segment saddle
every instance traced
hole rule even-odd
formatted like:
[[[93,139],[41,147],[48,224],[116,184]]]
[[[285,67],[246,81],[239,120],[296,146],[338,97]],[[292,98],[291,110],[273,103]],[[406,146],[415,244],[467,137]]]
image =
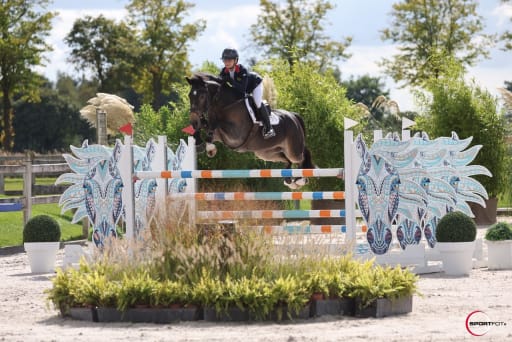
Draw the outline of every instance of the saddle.
[[[248,111],[251,118],[254,123],[260,126],[263,126],[263,123],[262,123],[258,113],[259,112],[257,109],[253,99],[249,96],[250,97],[246,97],[244,101]],[[271,108],[269,104],[265,101],[263,101],[262,105],[266,106],[267,110],[271,113],[270,116],[270,124],[273,126],[278,125],[279,121],[279,118],[275,112],[271,110]]]

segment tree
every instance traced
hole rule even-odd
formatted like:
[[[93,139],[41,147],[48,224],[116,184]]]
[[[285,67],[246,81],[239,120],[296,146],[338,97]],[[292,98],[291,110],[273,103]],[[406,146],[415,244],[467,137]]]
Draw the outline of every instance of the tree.
[[[385,84],[380,77],[372,77],[369,75],[364,75],[358,78],[351,77],[348,81],[341,81],[342,86],[346,88],[346,97],[356,103],[362,103],[368,107],[371,107],[377,97],[383,95],[381,96],[389,97],[389,90],[384,90]]]
[[[144,94],[145,98],[152,102],[153,108],[157,109],[167,102],[165,97],[171,94],[173,82],[183,82],[183,77],[191,67],[188,58],[188,46],[190,41],[196,39],[205,28],[205,20],[199,20],[189,23],[185,23],[185,15],[194,5],[183,0],[132,0],[127,7],[131,26],[139,28],[137,41],[141,49],[141,54],[137,64],[138,72],[135,76],[136,80],[135,88]]]
[[[384,58],[381,63],[386,73],[397,82],[404,82],[403,86],[408,85],[417,86],[432,77],[436,78],[440,77],[440,69],[447,58],[454,58],[465,67],[474,65],[479,58],[489,56],[489,48],[493,46],[496,36],[481,33],[484,27],[482,17],[475,12],[479,2],[472,0],[407,0],[393,4],[391,27],[383,30],[381,38],[398,44],[399,53],[388,59]]]
[[[497,112],[497,100],[492,94],[476,85],[474,81],[468,83],[464,78],[463,67],[452,59],[446,61],[447,66],[443,71],[443,76],[436,78],[431,78],[427,83],[427,92],[419,99],[425,109],[425,113],[417,121],[418,127],[429,133],[431,139],[442,136],[451,136],[452,131],[456,132],[461,139],[473,136],[472,145],[482,145],[482,149],[471,164],[486,166],[492,174],[492,177],[482,176],[476,176],[477,180],[485,187],[490,197],[495,197],[507,189],[505,162],[506,151],[505,140],[505,127],[503,116]]]
[[[255,48],[262,51],[267,58],[273,57],[282,59],[288,62],[289,66],[293,66],[298,61],[304,62],[313,61],[325,68],[331,67],[335,60],[350,57],[345,51],[351,42],[351,37],[346,38],[342,41],[334,41],[324,34],[324,21],[326,13],[334,7],[328,0],[286,0],[284,5],[268,0],[260,0],[261,13],[258,17],[257,22],[250,27],[250,32]]]
[[[42,81],[41,77],[32,71],[34,67],[43,65],[43,53],[52,49],[45,41],[51,28],[51,21],[56,13],[45,11],[49,0],[5,0],[0,3],[0,85],[2,93],[1,122],[0,145],[5,149],[12,149],[15,135],[12,123],[14,117],[13,96],[18,93],[22,93],[23,97],[32,100],[38,100],[38,91]]]
[[[134,58],[137,54],[137,46],[134,42],[135,33],[123,22],[118,23],[101,15],[97,17],[86,16],[84,19],[77,19],[74,23],[72,29],[65,38],[65,42],[71,47],[71,54],[68,61],[76,65],[78,71],[91,70],[99,82],[99,91],[106,92],[112,92],[127,87],[121,75],[131,75],[131,70],[136,63]]]
[[[78,107],[68,100],[70,94],[60,94],[58,90],[54,89],[51,83],[46,81],[39,91],[41,99],[41,103],[35,103],[27,101],[20,101],[15,104],[16,116],[13,121],[13,125],[17,133],[15,137],[14,151],[23,151],[27,149],[41,153],[46,153],[58,150],[59,151],[68,149],[70,145],[80,146],[83,140],[94,136],[94,130],[89,126],[87,122],[81,119]]]
[[[512,50],[512,31],[510,30],[506,30],[500,37],[503,42],[504,40],[505,45],[504,46],[504,50]],[[512,1],[508,0],[502,0],[500,1],[504,4]],[[512,22],[512,17],[511,20]]]

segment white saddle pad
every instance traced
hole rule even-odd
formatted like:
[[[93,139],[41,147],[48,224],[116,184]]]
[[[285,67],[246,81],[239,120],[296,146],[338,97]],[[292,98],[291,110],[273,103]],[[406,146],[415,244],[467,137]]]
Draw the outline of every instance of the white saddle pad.
[[[255,123],[261,126],[264,124],[262,122],[257,120],[253,109],[251,105],[250,107],[249,99],[247,98],[246,97],[245,102],[246,106],[253,121]],[[279,119],[278,116],[273,113],[271,113],[270,116],[270,124],[272,125],[276,125],[279,123]]]

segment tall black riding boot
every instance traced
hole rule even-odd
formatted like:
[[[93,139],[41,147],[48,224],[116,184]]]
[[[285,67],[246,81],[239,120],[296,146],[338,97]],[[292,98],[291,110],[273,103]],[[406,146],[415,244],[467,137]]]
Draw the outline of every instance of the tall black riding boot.
[[[275,136],[275,132],[270,123],[270,114],[267,109],[265,105],[266,104],[262,104],[260,108],[258,109],[259,111],[260,118],[262,121],[263,125],[263,129],[262,131],[264,139],[268,139]]]

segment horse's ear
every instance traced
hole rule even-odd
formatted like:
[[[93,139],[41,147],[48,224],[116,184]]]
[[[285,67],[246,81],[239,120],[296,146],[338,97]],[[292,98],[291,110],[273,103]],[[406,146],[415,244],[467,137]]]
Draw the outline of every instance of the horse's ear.
[[[191,79],[190,78],[186,76],[185,78],[190,85],[192,85]]]

